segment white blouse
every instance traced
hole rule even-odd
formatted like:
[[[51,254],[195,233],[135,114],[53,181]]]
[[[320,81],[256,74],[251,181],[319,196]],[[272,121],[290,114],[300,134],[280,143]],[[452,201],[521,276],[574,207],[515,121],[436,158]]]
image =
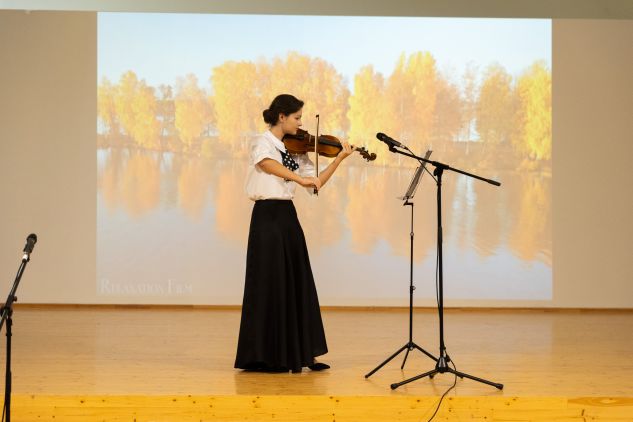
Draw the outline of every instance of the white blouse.
[[[297,184],[292,181],[287,181],[280,177],[267,173],[260,168],[257,164],[266,158],[272,159],[282,164],[281,152],[286,152],[285,144],[269,131],[266,132],[256,137],[250,144],[249,158],[249,162],[245,188],[247,195],[251,200],[256,201],[262,199],[280,199],[289,200],[293,199]],[[315,168],[313,163],[309,158],[307,154],[291,154],[291,156],[300,167],[295,171],[302,177],[315,177]],[[313,195],[313,188],[305,188],[309,193]]]

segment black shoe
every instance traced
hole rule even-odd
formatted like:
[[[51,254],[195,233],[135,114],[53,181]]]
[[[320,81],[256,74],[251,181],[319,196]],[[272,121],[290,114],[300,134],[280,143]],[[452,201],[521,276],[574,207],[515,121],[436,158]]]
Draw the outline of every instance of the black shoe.
[[[324,371],[322,370],[330,369],[330,366],[327,364],[321,362],[317,362],[310,365],[309,364],[308,368],[313,371]]]

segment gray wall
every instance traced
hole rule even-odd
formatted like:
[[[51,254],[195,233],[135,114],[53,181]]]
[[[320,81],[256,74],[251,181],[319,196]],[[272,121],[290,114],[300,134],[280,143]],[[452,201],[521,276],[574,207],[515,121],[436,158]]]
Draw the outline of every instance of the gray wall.
[[[553,278],[555,306],[588,307],[633,307],[633,174],[630,169],[633,155],[633,42],[633,21],[607,21],[561,20],[553,23]]]
[[[34,258],[28,266],[18,294],[19,302],[90,302],[95,290],[96,266],[96,162],[95,158],[96,126],[96,14],[92,13],[0,11],[0,137],[0,295],[7,294],[15,276],[25,236],[32,231],[39,235]]]

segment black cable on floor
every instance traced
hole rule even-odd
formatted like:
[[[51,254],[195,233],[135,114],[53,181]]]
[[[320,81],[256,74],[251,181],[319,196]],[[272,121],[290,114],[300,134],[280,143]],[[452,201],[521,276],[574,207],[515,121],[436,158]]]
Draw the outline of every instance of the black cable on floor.
[[[441,397],[433,414],[430,419],[429,418],[427,422],[431,422],[438,412],[442,402],[446,395],[454,388],[455,388],[457,380],[457,374],[455,374],[454,382],[444,393]],[[454,370],[457,371],[454,362],[453,363],[451,359],[451,363],[452,365]]]

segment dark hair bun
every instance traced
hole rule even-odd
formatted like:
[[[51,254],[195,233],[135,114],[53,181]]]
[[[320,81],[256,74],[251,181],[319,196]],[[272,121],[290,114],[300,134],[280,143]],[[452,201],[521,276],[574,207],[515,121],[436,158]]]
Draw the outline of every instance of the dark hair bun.
[[[263,111],[263,116],[264,122],[268,124],[273,125],[276,123],[276,117],[270,109],[267,109]]]
[[[263,111],[264,122],[272,126],[277,124],[279,119],[279,115],[282,114],[286,116],[297,112],[302,109],[304,102],[289,94],[280,94],[272,102],[269,108]]]

